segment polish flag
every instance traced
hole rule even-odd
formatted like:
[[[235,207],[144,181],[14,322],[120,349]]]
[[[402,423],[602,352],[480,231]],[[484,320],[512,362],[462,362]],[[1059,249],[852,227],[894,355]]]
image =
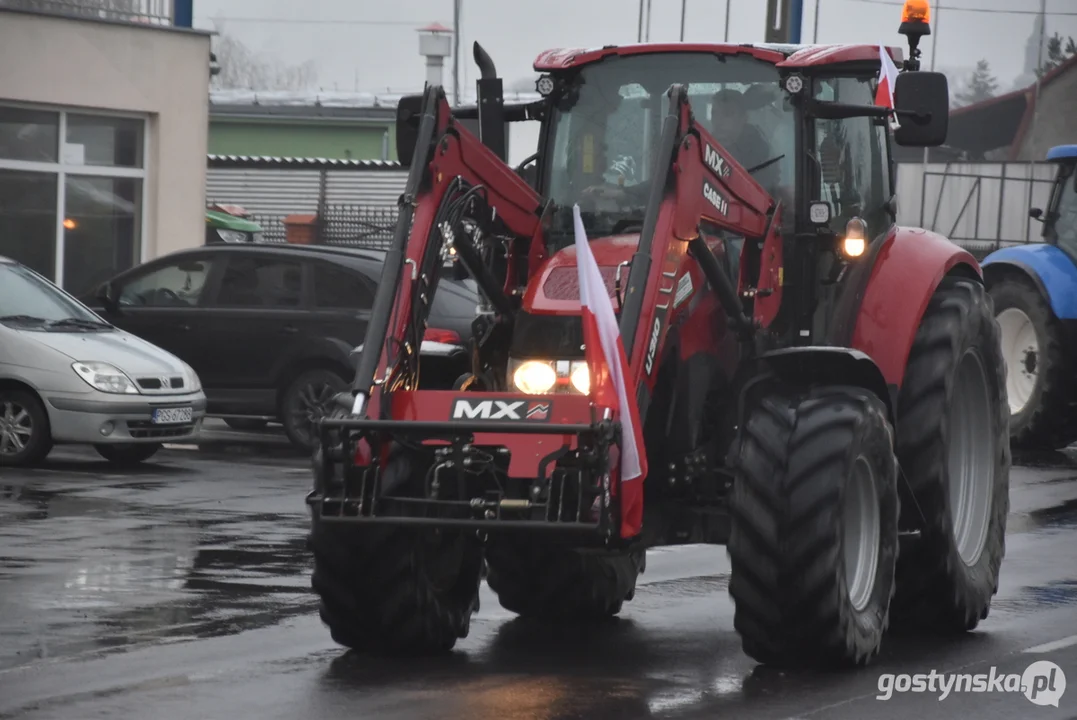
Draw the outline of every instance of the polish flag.
[[[895,107],[894,100],[894,90],[898,73],[898,69],[885,48],[880,45],[879,50],[881,66],[875,100],[875,104],[893,109]]]
[[[620,480],[618,490],[621,500],[621,536],[627,538],[638,534],[642,526],[643,496],[642,483],[647,471],[641,424],[635,398],[629,397],[627,389],[628,364],[614,309],[604,280],[591,250],[578,206],[574,206],[575,241],[586,359],[590,375],[590,393],[597,405],[617,412],[621,425]]]

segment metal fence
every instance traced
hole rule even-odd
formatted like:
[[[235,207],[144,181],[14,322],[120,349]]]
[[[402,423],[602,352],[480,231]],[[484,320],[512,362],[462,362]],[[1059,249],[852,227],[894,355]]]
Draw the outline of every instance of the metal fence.
[[[327,205],[317,216],[315,240],[318,244],[376,249],[387,249],[392,239],[398,212],[394,208],[374,207],[364,207],[356,205]],[[286,243],[286,229],[283,216],[253,213],[249,218],[263,227],[263,242]]]
[[[156,25],[173,25],[173,0],[0,0],[0,8],[31,11],[87,19],[122,21]]]
[[[1045,207],[1057,168],[1047,163],[1005,163],[900,164],[898,174],[898,219],[900,224],[920,227],[942,234],[962,246],[981,259],[989,253],[1002,247],[1039,242],[1041,225],[1029,217],[1030,207]]]

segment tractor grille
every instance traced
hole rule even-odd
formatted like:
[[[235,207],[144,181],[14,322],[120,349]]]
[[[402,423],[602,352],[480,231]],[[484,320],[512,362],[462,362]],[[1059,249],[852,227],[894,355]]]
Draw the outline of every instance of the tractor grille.
[[[542,293],[551,300],[566,301],[580,301],[580,296],[578,278],[578,269],[574,267],[562,267],[551,270],[542,287]],[[615,298],[615,289],[616,267],[599,267],[600,271],[603,277],[610,297]],[[627,283],[628,275],[627,265],[622,271],[621,281],[622,291]]]

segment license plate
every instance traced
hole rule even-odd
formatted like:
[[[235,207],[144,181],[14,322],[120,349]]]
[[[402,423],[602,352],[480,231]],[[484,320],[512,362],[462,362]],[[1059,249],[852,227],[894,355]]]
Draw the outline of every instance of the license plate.
[[[153,411],[152,420],[152,424],[179,424],[192,422],[193,414],[193,410],[190,406],[183,408],[158,408]]]

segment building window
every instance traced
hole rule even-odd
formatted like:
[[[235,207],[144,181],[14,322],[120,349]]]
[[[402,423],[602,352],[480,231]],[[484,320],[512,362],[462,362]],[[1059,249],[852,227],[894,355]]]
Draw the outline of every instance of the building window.
[[[142,262],[146,137],[145,118],[69,110],[58,110],[0,104],[0,254],[30,266],[76,296],[83,294],[110,277]]]

